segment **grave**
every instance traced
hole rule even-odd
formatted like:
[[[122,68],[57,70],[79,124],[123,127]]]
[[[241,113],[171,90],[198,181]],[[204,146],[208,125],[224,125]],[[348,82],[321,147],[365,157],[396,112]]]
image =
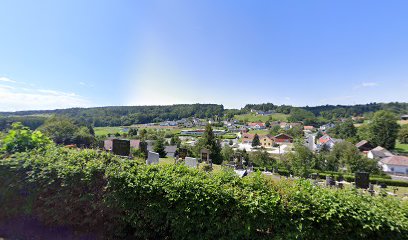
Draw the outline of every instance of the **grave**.
[[[159,162],[159,155],[158,153],[149,151],[148,154],[148,156],[146,162],[147,165],[156,164],[160,163]]]
[[[197,168],[198,166],[198,162],[196,158],[188,157],[186,157],[185,160],[185,165],[189,166],[187,167]]]
[[[187,156],[188,150],[185,148],[180,148],[178,154],[179,154],[179,158],[183,159],[184,160]]]
[[[356,172],[355,175],[355,184],[356,188],[360,188],[365,189],[369,188],[369,173],[365,172]]]
[[[335,181],[333,177],[331,176],[326,176],[326,186],[330,186],[330,187],[335,185]]]
[[[201,159],[202,161],[208,163],[209,165],[210,160],[211,162],[210,157],[210,150],[206,149],[202,149],[200,152]]]
[[[105,150],[111,151],[113,153],[117,155],[124,156],[129,156],[130,154],[130,144],[129,140],[113,139],[109,140],[105,140],[104,142],[104,146]]]

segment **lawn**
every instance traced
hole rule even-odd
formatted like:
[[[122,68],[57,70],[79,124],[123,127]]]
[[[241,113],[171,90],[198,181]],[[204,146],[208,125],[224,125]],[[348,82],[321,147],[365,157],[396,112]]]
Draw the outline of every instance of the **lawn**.
[[[121,133],[123,132],[123,128],[127,128],[125,127],[95,127],[94,129],[96,137],[97,136],[106,135],[110,134],[114,134],[118,132]]]
[[[267,130],[250,130],[248,133],[252,134],[265,135],[269,134],[269,131]]]
[[[266,116],[251,114],[236,115],[233,117],[237,120],[247,122],[255,122],[278,121],[287,121],[287,119],[290,115],[279,113],[276,113]]]
[[[400,153],[404,153],[408,154],[408,144],[401,144],[398,140],[396,144],[395,151],[396,151]]]

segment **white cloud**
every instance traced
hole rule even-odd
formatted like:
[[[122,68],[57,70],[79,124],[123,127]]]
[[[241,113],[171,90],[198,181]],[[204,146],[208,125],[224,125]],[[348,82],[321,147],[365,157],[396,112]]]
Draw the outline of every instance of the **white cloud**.
[[[360,85],[363,87],[374,87],[380,85],[378,83],[374,82],[364,82]]]
[[[62,108],[79,107],[90,107],[90,101],[74,93],[70,93],[48,89],[22,88],[17,88],[8,86],[4,86],[0,85],[0,96],[1,102],[0,107],[0,111],[8,111],[31,110],[41,110]]]
[[[85,86],[87,84],[83,82],[79,82],[79,84]]]
[[[14,89],[14,87],[4,85],[0,85],[0,91],[3,91],[1,90],[5,91]]]
[[[9,78],[5,77],[0,77],[0,82],[4,82],[15,83],[17,82]]]

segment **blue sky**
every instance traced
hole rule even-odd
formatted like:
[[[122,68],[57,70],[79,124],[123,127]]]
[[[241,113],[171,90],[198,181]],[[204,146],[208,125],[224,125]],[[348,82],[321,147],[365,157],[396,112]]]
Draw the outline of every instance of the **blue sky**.
[[[226,0],[216,1],[140,0],[136,1],[92,0],[28,1],[0,1],[0,111],[117,105],[148,105],[184,103],[219,103],[228,108],[242,107],[247,103],[269,102],[295,105],[350,104],[374,102],[408,101],[408,1],[402,1],[249,1]]]

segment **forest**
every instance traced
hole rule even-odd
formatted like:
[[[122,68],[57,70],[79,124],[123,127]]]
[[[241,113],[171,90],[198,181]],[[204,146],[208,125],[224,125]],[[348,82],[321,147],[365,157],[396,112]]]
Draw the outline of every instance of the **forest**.
[[[390,102],[392,103],[374,103],[354,105],[326,105],[310,107],[296,107],[288,105],[274,105],[273,103],[253,104],[247,104],[244,108],[238,109],[225,109],[223,105],[213,104],[184,104],[160,106],[114,106],[87,108],[76,108],[49,110],[41,110],[10,112],[0,112],[0,130],[6,129],[14,122],[21,122],[32,129],[35,129],[43,124],[48,117],[54,115],[68,117],[83,125],[96,127],[115,126],[129,126],[133,124],[141,124],[194,117],[199,118],[211,118],[223,116],[226,119],[231,119],[235,115],[249,113],[252,109],[266,111],[272,110],[278,113],[289,114],[292,116],[288,119],[291,122],[304,121],[306,125],[314,125],[352,116],[359,116],[370,115],[379,110],[388,110],[398,115],[403,114],[408,114],[408,103]]]

